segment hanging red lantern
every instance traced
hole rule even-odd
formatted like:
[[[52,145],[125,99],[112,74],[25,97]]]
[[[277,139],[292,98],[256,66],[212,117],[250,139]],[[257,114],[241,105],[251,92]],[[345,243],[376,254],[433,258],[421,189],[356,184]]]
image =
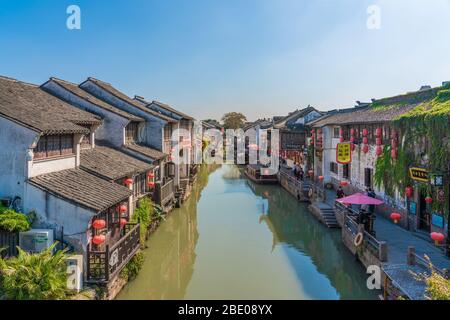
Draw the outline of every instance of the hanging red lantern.
[[[363,144],[368,144],[368,138],[366,137],[365,136],[362,140]]]
[[[310,141],[310,145],[314,145],[314,140],[312,138]]]
[[[317,178],[321,181],[325,180],[324,179],[324,176],[320,176]]]
[[[394,212],[392,213],[391,213],[390,217],[396,225],[398,222],[401,218],[402,217],[400,213]]]
[[[440,242],[444,241],[445,237],[442,233],[434,232],[433,231],[430,235],[432,240],[434,240],[436,246],[437,244],[438,246],[439,242]]]
[[[350,142],[353,143],[355,142],[355,137],[353,136],[350,137]]]
[[[383,150],[381,146],[377,146],[376,149],[376,154],[377,156],[381,156],[383,154]]]
[[[339,131],[340,136],[343,136],[344,134],[344,130],[341,128]]]
[[[106,239],[105,235],[97,235],[92,238],[92,242],[96,245],[100,245],[104,243]]]
[[[127,212],[127,206],[125,205],[120,205],[119,207],[119,211],[120,213],[124,213]]]
[[[313,135],[315,131],[313,130],[315,129],[313,129],[309,132]]]
[[[319,141],[322,141],[323,137],[322,139],[322,136],[320,136],[316,139]]]
[[[368,129],[364,128],[363,131],[363,136],[367,136],[368,134]]]
[[[352,143],[350,146],[351,147],[351,151],[354,151],[356,147],[355,144]]]
[[[127,178],[126,180],[125,178],[124,184],[128,186],[129,186],[133,183],[133,179],[131,178]]]
[[[106,224],[106,221],[102,219],[96,219],[92,224],[93,228],[97,230],[105,228]]]
[[[149,172],[148,174],[148,178],[153,178],[155,176],[153,172]]]
[[[355,135],[355,130],[356,129],[352,128],[350,130],[350,135]]]
[[[120,226],[123,228],[128,222],[125,218],[121,218],[120,221]]]
[[[152,188],[156,185],[155,184],[153,181],[149,181],[148,184],[149,187]]]
[[[391,155],[392,159],[397,159],[398,157],[398,153],[397,148],[396,150],[395,148],[391,150]]]
[[[344,187],[348,186],[348,181],[343,180],[343,181],[340,182],[340,186]]]
[[[413,197],[414,190],[413,187],[409,186],[405,188],[405,191],[406,197],[410,198]]]
[[[342,137],[340,137],[340,143],[343,143],[344,142],[344,138]]]
[[[318,129],[317,132],[319,135],[323,132],[322,131],[321,129]]]
[[[429,204],[431,204],[433,201],[432,197],[428,196],[425,198],[425,202]]]
[[[381,137],[382,135],[382,128],[377,128],[376,131],[376,135],[377,137]]]
[[[380,138],[376,138],[376,145],[380,146],[381,144],[382,146],[382,139]]]
[[[362,150],[364,153],[368,153],[369,150],[369,146],[366,144],[365,144],[362,149]]]

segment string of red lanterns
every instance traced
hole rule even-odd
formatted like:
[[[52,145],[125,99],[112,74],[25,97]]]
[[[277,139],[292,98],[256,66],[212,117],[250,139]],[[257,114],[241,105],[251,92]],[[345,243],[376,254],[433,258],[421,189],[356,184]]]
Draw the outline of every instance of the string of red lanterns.
[[[390,217],[396,225],[398,222],[401,218],[402,217],[400,213],[394,212],[392,213],[391,213]]]
[[[367,134],[368,136],[368,129],[364,128],[363,131],[363,137],[362,141],[363,145],[362,150],[364,153],[368,153],[369,149],[368,142]]]

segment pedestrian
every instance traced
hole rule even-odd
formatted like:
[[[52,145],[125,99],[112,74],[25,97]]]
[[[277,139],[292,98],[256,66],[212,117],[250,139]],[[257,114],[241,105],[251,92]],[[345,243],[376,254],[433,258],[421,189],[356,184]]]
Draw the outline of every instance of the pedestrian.
[[[302,182],[304,178],[304,172],[301,166],[300,165],[299,172],[299,178]]]
[[[345,194],[343,190],[342,186],[339,186],[336,193],[336,198],[341,199],[339,198],[344,198],[345,196]]]

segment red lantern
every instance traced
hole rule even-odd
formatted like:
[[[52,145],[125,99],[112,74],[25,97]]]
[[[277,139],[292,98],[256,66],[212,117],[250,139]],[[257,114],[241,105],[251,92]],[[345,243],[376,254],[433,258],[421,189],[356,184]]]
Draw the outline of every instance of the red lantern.
[[[391,213],[390,217],[394,222],[396,225],[398,222],[401,218],[402,217],[400,213],[394,212],[395,213]]]
[[[354,151],[356,147],[355,144],[352,143],[350,147],[351,147],[351,151]]]
[[[362,140],[363,144],[368,144],[368,138],[366,137],[365,136]]]
[[[311,138],[310,145],[314,145],[314,140],[312,139]]]
[[[322,136],[320,136],[316,139],[319,141],[322,141],[323,140]]]
[[[409,186],[405,188],[405,193],[408,198],[409,198],[413,197],[413,193],[414,191],[413,187]]]
[[[380,146],[381,144],[382,146],[382,139],[380,138],[376,138],[376,145]]]
[[[133,179],[129,178],[127,178],[124,182],[124,184],[128,186],[132,184],[133,183]]]
[[[319,128],[317,131],[318,134],[321,134],[322,132],[321,128],[320,130]]]
[[[344,142],[344,138],[342,137],[340,137],[340,143],[343,143]]]
[[[344,134],[344,130],[341,128],[339,131],[340,136],[343,136]]]
[[[119,212],[122,213],[128,212],[127,211],[127,206],[125,205],[121,205],[119,208]]]
[[[383,154],[383,150],[381,146],[377,146],[376,149],[376,154],[377,156],[381,156]]]
[[[391,150],[391,156],[393,159],[397,159],[398,157],[398,153],[397,148],[396,150],[395,148]]]
[[[155,186],[155,183],[151,181],[149,181],[148,184],[149,187],[152,188]]]
[[[348,185],[348,181],[341,181],[340,184],[342,187],[346,187]]]
[[[350,137],[350,142],[353,143],[354,143],[355,139],[355,137],[353,136]]]
[[[350,130],[350,135],[355,135],[355,130],[356,129],[352,128]]]
[[[123,228],[128,222],[126,219],[122,218],[120,220],[120,226]]]
[[[92,242],[96,245],[100,245],[104,243],[106,239],[105,235],[97,235],[92,238]]]
[[[377,137],[381,137],[382,135],[382,128],[377,128],[376,131],[376,135]]]
[[[106,221],[102,219],[98,219],[94,221],[93,221],[92,225],[94,229],[98,230],[101,229],[105,228],[106,224]]]
[[[368,153],[369,149],[368,145],[366,144],[365,144],[362,149],[362,150],[364,153]]]
[[[149,172],[148,174],[148,178],[153,178],[154,177],[154,173],[153,172]]]
[[[325,180],[324,179],[324,176],[320,176],[317,178],[321,181]]]
[[[312,135],[314,134],[314,130],[313,128],[310,132]]]
[[[433,201],[432,197],[428,196],[425,198],[425,202],[429,204],[431,204]]]
[[[363,136],[367,136],[368,134],[368,129],[364,128],[363,131]]]
[[[441,233],[436,232],[432,232],[430,235],[432,240],[434,240],[435,244],[436,245],[437,245],[445,239],[445,236]]]

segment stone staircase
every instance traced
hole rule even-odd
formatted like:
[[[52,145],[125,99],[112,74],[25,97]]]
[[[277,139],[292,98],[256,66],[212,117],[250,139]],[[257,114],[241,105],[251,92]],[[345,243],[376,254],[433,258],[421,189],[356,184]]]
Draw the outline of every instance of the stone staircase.
[[[313,214],[322,222],[329,228],[340,228],[340,227],[336,218],[334,210],[329,204],[321,202],[314,202],[314,203],[310,205],[310,209]]]
[[[181,182],[180,183],[175,192],[175,193],[176,200],[178,208],[185,199],[185,197],[189,183],[189,179],[183,179],[179,181]]]

